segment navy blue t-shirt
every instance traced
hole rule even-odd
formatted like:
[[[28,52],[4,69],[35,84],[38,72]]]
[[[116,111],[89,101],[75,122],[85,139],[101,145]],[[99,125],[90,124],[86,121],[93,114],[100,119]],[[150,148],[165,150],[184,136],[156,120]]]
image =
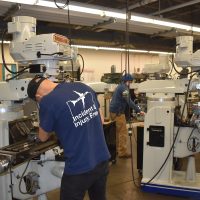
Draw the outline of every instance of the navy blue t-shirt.
[[[65,158],[65,174],[79,174],[87,172],[91,170],[98,164],[109,159],[110,155],[106,145],[103,130],[103,128],[99,112],[99,104],[95,92],[88,86],[82,83],[74,82],[76,83],[64,83],[57,85],[55,89],[47,95],[43,97],[40,103],[40,127],[47,132],[55,131],[64,150]]]

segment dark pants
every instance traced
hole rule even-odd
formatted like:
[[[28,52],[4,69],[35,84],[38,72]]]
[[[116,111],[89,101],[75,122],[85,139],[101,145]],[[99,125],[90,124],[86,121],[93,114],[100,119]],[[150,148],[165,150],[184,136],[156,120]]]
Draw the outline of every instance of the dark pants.
[[[61,183],[61,189],[60,200],[83,200],[84,197],[87,190],[91,200],[106,200],[106,183],[108,172],[108,162],[106,161],[107,162],[103,162],[95,167],[92,171],[83,174],[75,175],[69,175],[63,174],[62,180]]]

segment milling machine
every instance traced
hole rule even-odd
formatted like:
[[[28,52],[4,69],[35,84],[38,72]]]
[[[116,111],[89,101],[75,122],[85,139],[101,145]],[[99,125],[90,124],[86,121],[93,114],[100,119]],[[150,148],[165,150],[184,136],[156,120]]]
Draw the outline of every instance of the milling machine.
[[[36,196],[41,200],[47,199],[46,194],[47,192],[60,187],[61,178],[64,168],[64,159],[62,156],[63,151],[60,147],[56,138],[51,139],[44,143],[40,142],[37,137],[37,128],[31,118],[24,117],[22,105],[25,103],[28,96],[26,91],[30,79],[13,79],[6,82],[0,82],[0,154],[0,186],[1,190],[0,195],[0,200],[25,199],[31,199]],[[32,17],[21,16],[13,17],[13,21],[8,23],[8,33],[13,33],[13,40],[10,45],[10,53],[14,60],[19,64],[28,65],[25,69],[30,69],[30,73],[41,74],[55,81],[59,75],[59,61],[71,61],[76,58],[77,49],[71,47],[68,39],[64,36],[53,33],[49,34],[36,35],[36,19]],[[3,58],[4,65],[6,68],[5,58]],[[18,75],[24,72],[23,70],[16,75]]]
[[[141,187],[143,191],[158,193],[163,193],[169,195],[175,195],[198,198],[200,194],[200,174],[196,173],[195,166],[195,159],[194,155],[200,152],[200,143],[199,114],[200,107],[198,102],[193,111],[193,117],[188,118],[185,111],[188,101],[187,101],[189,92],[194,91],[199,92],[200,87],[199,72],[199,61],[200,57],[198,51],[193,54],[192,40],[191,36],[177,37],[177,49],[175,57],[175,63],[182,68],[191,67],[191,71],[196,72],[195,77],[193,74],[189,80],[188,78],[173,80],[149,80],[140,84],[138,89],[140,93],[145,93],[147,100],[147,112],[145,116],[144,130],[143,155],[143,177],[141,183]],[[187,167],[186,171],[177,170],[174,165],[174,161],[179,158],[187,158]],[[185,95],[185,101],[181,109],[181,114],[177,116],[175,109],[178,103],[179,95]],[[187,120],[183,120],[185,115]]]

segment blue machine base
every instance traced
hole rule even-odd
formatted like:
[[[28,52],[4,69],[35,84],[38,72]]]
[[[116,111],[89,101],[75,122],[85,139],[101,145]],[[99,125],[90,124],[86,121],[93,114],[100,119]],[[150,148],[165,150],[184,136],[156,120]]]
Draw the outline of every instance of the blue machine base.
[[[157,193],[169,195],[175,196],[190,197],[192,199],[196,200],[200,200],[200,189],[194,189],[182,187],[174,186],[163,185],[155,184],[147,184],[141,183],[141,187],[142,191],[147,192],[153,193]]]

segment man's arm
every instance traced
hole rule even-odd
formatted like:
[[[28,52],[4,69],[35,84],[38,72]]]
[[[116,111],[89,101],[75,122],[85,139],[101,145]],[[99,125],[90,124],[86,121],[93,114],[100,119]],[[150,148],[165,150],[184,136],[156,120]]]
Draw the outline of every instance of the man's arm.
[[[104,117],[102,112],[100,108],[99,107],[100,118],[101,116],[102,125],[104,122]]]
[[[44,130],[40,127],[39,128],[39,136],[38,134],[39,139],[43,142],[47,141],[50,135],[49,133]]]
[[[136,113],[140,113],[141,111],[138,105],[135,104],[130,98],[130,97],[127,99],[126,100],[127,102],[130,107],[136,111]]]
[[[140,107],[133,102],[130,97],[129,91],[130,90],[126,89],[122,92],[123,99],[124,98],[129,106],[137,112],[135,113],[140,113],[141,112]]]

